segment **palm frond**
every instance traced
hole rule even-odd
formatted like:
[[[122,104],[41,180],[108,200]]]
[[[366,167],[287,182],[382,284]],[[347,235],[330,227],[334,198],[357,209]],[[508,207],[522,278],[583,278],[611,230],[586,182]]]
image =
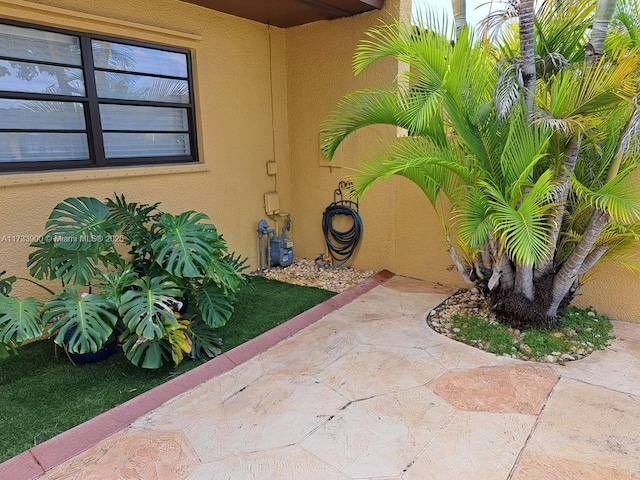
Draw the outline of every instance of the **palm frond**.
[[[614,14],[605,43],[605,51],[618,48],[635,48],[640,47],[640,2],[637,0],[619,0],[617,3],[617,10]]]
[[[428,29],[421,25],[416,26],[397,21],[393,23],[383,23],[368,30],[365,34],[367,38],[358,45],[353,61],[353,70],[356,75],[360,73],[367,67],[378,60],[387,57],[393,57],[400,61],[408,64],[420,72],[426,80],[436,82],[443,77],[446,72],[446,59],[452,48],[450,40],[453,36],[448,36],[447,28],[440,24],[435,17],[430,20]]]
[[[638,63],[637,55],[633,52],[620,51],[604,57],[588,68],[578,68],[559,72],[547,85],[548,97],[539,97],[543,102],[543,106],[548,112],[550,117],[568,122],[576,122],[589,126],[596,125],[603,119],[598,114],[615,108],[622,103],[629,101],[635,92],[635,86],[633,82],[633,75]]]
[[[420,135],[428,138],[440,145],[444,145],[447,141],[445,124],[441,109],[441,95],[440,90],[424,85],[423,82],[418,82],[417,85],[411,87],[400,93],[399,104],[399,109],[397,114],[398,124],[404,127],[408,130],[409,135]]]
[[[638,170],[638,166],[633,166],[622,171],[612,180],[598,190],[592,190],[579,182],[575,176],[571,176],[574,188],[579,196],[591,205],[608,213],[614,221],[625,224],[629,224],[634,223],[640,220],[640,186],[635,178],[630,174]]]
[[[551,171],[547,170],[538,179],[519,205],[512,205],[495,186],[483,183],[483,187],[491,198],[492,214],[492,219],[500,246],[517,265],[533,267],[547,255],[547,245],[548,229],[555,206],[549,199],[553,183],[553,176]]]
[[[492,232],[493,226],[491,216],[492,209],[489,201],[489,197],[480,189],[476,187],[470,187],[467,191],[465,199],[457,209],[455,219],[458,223],[458,233],[464,244],[477,249],[483,246]]]
[[[370,189],[377,180],[385,180],[394,175],[404,176],[416,184],[427,196],[435,207],[440,192],[444,192],[449,198],[454,200],[458,197],[462,179],[470,180],[471,173],[465,165],[466,160],[462,152],[450,146],[445,148],[439,147],[426,139],[418,137],[400,138],[394,145],[382,149],[374,156],[373,160],[363,164],[361,169],[352,176],[357,194],[360,196]]]
[[[346,95],[337,105],[337,109],[325,123],[321,132],[321,150],[327,158],[332,159],[338,147],[347,136],[359,129],[368,126],[380,124],[395,125],[410,130],[411,126],[409,123],[403,124],[399,114],[401,110],[397,90],[381,90],[369,89]]]
[[[523,184],[530,176],[531,172],[537,163],[545,154],[545,149],[550,137],[549,131],[538,123],[530,124],[521,108],[510,116],[510,127],[500,163],[502,168],[502,180],[504,185],[520,197],[522,193],[521,188]]]
[[[633,97],[633,106],[627,122],[626,128],[620,141],[620,145],[617,155],[638,161],[640,152],[640,92]]]
[[[523,87],[522,72],[519,63],[513,62],[508,65],[501,74],[496,84],[495,93],[495,106],[497,115],[500,120],[504,120],[510,114],[514,107],[520,100]]]
[[[592,19],[595,7],[595,1],[573,0],[567,0],[561,2],[547,1],[541,2],[535,17],[535,43],[536,55],[540,58],[546,58],[554,54],[559,54],[570,63],[581,62],[584,58],[584,51],[583,46],[587,41],[588,30]]]

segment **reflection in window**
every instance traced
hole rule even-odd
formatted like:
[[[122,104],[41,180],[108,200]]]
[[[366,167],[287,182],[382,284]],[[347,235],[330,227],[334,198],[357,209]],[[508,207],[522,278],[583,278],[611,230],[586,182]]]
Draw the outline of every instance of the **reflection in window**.
[[[151,77],[147,76],[113,73],[100,72],[96,71],[96,80],[98,96],[102,98],[133,100],[141,100],[174,103],[189,103],[189,91],[188,82],[184,80]]]
[[[190,74],[190,54],[183,50],[102,38],[92,38],[92,35],[7,22],[0,24],[0,171],[11,171],[196,161],[194,122],[195,116]]]
[[[40,133],[0,132],[0,164],[19,162],[48,162],[86,160],[89,156],[86,135],[75,133],[54,133],[44,132]]]
[[[80,103],[48,101],[5,99],[0,99],[0,129],[43,130],[85,130],[84,106]]]
[[[66,35],[38,29],[6,25],[0,25],[0,51],[4,57],[39,62],[65,64],[79,66],[81,61],[80,39],[76,36]]]
[[[47,65],[34,63],[0,60],[0,90],[15,92],[36,93],[47,93],[54,94],[84,96],[85,92],[83,73],[81,69]]]
[[[188,78],[186,58],[183,54],[136,46],[120,44],[111,42],[92,40],[92,47],[95,67],[101,69],[127,71],[181,78]]]

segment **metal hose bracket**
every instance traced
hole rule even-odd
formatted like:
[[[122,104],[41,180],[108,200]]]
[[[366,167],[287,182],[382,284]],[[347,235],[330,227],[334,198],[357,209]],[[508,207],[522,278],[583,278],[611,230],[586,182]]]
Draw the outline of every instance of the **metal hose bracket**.
[[[334,263],[331,265],[326,265],[322,263],[323,257],[322,253],[314,262],[319,268],[337,268],[347,263],[353,255],[362,237],[363,231],[363,223],[358,211],[359,209],[359,203],[352,199],[353,193],[353,183],[341,181],[334,193],[334,201],[324,210],[322,218],[322,229],[328,251]],[[340,229],[334,226],[334,220],[337,216],[350,217],[352,221],[349,228],[344,229]],[[348,198],[345,197],[347,192],[349,193]]]

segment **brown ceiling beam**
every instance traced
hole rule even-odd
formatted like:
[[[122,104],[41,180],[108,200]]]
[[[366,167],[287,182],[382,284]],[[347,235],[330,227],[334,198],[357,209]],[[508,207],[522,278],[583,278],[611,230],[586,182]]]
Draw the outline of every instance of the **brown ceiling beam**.
[[[360,0],[361,3],[364,3],[373,7],[377,9],[382,9],[383,7],[384,0]]]
[[[340,17],[345,17],[353,15],[353,13],[324,3],[318,0],[296,0],[300,3],[302,3],[318,9],[323,10],[333,15]]]

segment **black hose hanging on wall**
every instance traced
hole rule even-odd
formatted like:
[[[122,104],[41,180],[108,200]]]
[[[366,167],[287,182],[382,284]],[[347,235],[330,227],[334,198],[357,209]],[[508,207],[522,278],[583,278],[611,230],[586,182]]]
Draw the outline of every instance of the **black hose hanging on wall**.
[[[348,200],[343,200],[343,189],[353,187],[350,183],[341,182],[335,193],[340,196],[340,200],[336,200],[336,196],[334,194],[334,202],[329,205],[323,213],[322,222],[322,229],[329,253],[336,263],[332,265],[324,265],[318,262],[323,256],[318,257],[314,263],[321,268],[336,268],[341,266],[348,262],[354,253],[362,237],[363,231],[363,223],[358,211],[358,203]],[[351,227],[343,231],[334,227],[334,216],[347,216],[352,219],[352,223]]]

